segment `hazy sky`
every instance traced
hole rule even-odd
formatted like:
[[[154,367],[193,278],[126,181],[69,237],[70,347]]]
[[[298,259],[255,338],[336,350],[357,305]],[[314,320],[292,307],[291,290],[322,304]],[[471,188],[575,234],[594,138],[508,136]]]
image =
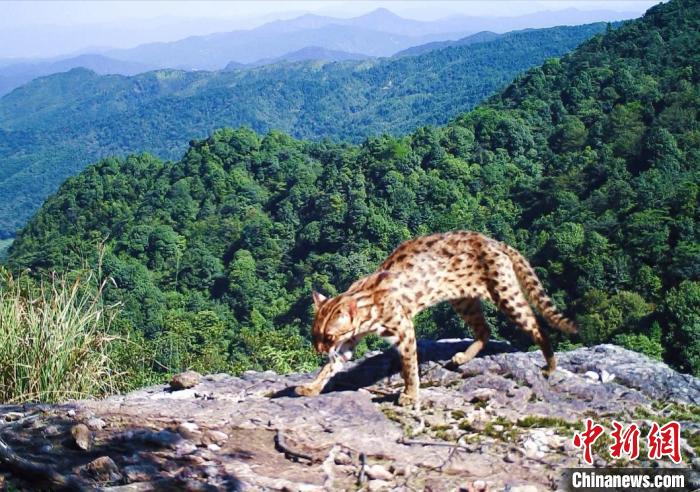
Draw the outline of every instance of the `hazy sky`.
[[[423,20],[430,20],[456,14],[479,16],[510,16],[545,10],[559,10],[572,7],[581,10],[610,10],[641,13],[659,1],[630,1],[590,0],[568,1],[459,1],[340,1],[164,1],[0,1],[0,58],[47,56],[83,51],[100,47],[127,47],[146,42],[173,40],[192,35],[254,27],[270,20],[293,17],[307,12],[344,17],[356,16],[383,7],[403,16]]]

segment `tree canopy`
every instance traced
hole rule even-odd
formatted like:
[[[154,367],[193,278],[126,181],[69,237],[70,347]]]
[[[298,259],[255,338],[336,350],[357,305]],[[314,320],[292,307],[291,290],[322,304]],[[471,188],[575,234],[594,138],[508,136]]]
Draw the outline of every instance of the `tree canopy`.
[[[273,65],[247,70],[213,72],[160,70],[131,77],[112,75],[100,76],[83,68],[35,80],[0,99],[0,229],[0,239],[11,238],[61,182],[101,157],[146,151],[165,159],[179,159],[192,139],[201,139],[219,127],[245,125],[260,133],[276,129],[304,139],[332,139],[358,142],[384,131],[398,136],[425,124],[441,124],[469,109],[511,81],[514,76],[552,56],[560,56],[606,28],[604,23],[579,26],[559,27],[510,33],[490,41],[432,51],[418,56],[338,63],[308,62]]]

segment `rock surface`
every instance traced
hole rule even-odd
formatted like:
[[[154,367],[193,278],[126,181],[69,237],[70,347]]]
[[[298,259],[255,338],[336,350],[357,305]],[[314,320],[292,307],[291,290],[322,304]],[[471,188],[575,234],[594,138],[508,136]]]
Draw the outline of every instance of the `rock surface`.
[[[587,416],[609,429],[611,420],[648,426],[652,420],[677,419],[683,428],[683,463],[688,467],[700,450],[700,380],[610,344],[558,354],[559,368],[548,380],[541,375],[542,357],[539,352],[514,352],[508,344],[491,342],[487,353],[453,372],[442,365],[470,342],[461,339],[421,343],[421,410],[398,407],[394,402],[402,385],[395,352],[369,354],[335,378],[322,396],[307,398],[295,397],[291,388],[310,379],[311,375],[280,375],[270,372],[249,372],[237,377],[221,374],[202,377],[196,387],[173,391],[168,385],[157,386],[101,400],[79,401],[58,405],[0,406],[0,438],[24,459],[39,464],[73,488],[120,491],[151,490],[493,490],[553,490],[558,487],[562,468],[582,465],[582,451],[573,447],[572,436]],[[14,465],[0,459],[0,490],[5,480],[22,489],[37,486]],[[611,464],[609,454],[597,450],[597,465]],[[87,448],[75,443],[87,434]],[[659,460],[662,467],[671,465],[670,460]]]

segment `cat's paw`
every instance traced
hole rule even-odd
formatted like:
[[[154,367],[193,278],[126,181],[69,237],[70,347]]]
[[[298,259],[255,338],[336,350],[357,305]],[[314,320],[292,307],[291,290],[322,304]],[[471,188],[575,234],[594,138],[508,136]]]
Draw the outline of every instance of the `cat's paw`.
[[[543,374],[545,378],[549,378],[551,376],[555,373],[557,366],[556,360],[553,356],[548,358],[547,359],[547,364],[542,370],[542,374]]]
[[[463,354],[456,354],[456,355],[452,357],[449,361],[444,364],[445,369],[452,371],[458,371],[461,365],[465,363],[467,361],[464,361],[462,357],[459,357]]]
[[[296,386],[294,390],[297,395],[302,396],[315,396],[321,393],[321,389],[314,385],[310,384],[305,384],[307,385],[302,385]]]
[[[459,353],[454,355],[451,359],[448,364],[453,367],[458,367],[462,365],[466,361],[463,355],[464,354]]]
[[[403,392],[399,394],[398,403],[399,405],[405,407],[412,406],[416,406],[418,402],[417,394],[410,394]]]

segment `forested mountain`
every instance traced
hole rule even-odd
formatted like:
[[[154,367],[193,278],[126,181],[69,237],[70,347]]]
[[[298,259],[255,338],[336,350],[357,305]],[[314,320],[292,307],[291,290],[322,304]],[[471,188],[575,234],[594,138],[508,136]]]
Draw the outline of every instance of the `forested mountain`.
[[[64,179],[80,171],[87,163],[108,155],[123,155],[129,152],[148,151],[162,158],[174,159],[181,156],[191,138],[203,138],[218,127],[246,125],[261,133],[276,128],[300,138],[318,139],[326,137],[355,141],[383,132],[402,134],[424,124],[440,124],[469,109],[501,87],[505,86],[515,75],[553,56],[559,56],[606,28],[604,24],[514,32],[493,41],[431,52],[415,57],[335,63],[304,62],[229,72],[198,72],[156,71],[132,77],[100,76],[82,69],[37,79],[0,99],[0,234],[0,238],[10,238]]]
[[[318,61],[329,62],[355,60],[366,60],[373,57],[367,55],[336,50],[331,50],[317,46],[310,46],[270,59],[261,59],[250,66],[259,66],[282,63],[290,63],[304,61]],[[225,67],[229,70],[246,67],[234,62],[232,62]]]
[[[130,62],[113,59],[102,55],[87,54],[56,60],[25,61],[20,63],[11,63],[0,66],[0,96],[38,77],[67,71],[74,68],[80,67],[88,69],[100,74],[115,74],[132,75],[145,72],[157,68],[136,62]]]
[[[299,141],[276,131],[260,136],[248,129],[216,131],[209,139],[192,142],[181,161],[170,164],[148,155],[106,159],[68,180],[21,232],[9,252],[12,267],[46,271],[76,269],[86,257],[96,262],[98,244],[104,242],[103,272],[115,278],[107,296],[123,303],[120,328],[146,338],[138,345],[170,367],[188,365],[209,370],[254,367],[292,368],[311,358],[306,336],[311,322],[310,294],[312,287],[332,296],[375,267],[399,242],[419,234],[456,229],[480,230],[516,246],[529,257],[557,303],[579,322],[581,343],[611,341],[668,361],[680,369],[700,374],[700,223],[698,213],[700,171],[700,2],[673,0],[650,9],[644,18],[592,39],[567,56],[532,69],[486,103],[439,128],[424,127],[402,137],[384,135],[367,139],[362,145]],[[446,307],[418,317],[417,327],[423,336],[461,334],[462,324]],[[496,319],[499,334],[509,334],[513,327]]]
[[[500,36],[499,34],[489,31],[482,31],[455,41],[438,41],[412,47],[394,54],[395,57],[408,56],[414,56],[436,50],[457,46],[461,46],[494,40]]]
[[[453,44],[453,40],[484,29],[496,30],[501,33],[518,29],[617,21],[636,17],[635,12],[561,10],[508,17],[484,17],[452,16],[427,22],[404,18],[382,8],[350,19],[307,14],[293,18],[276,20],[251,29],[231,30],[231,20],[194,18],[173,23],[167,19],[152,22],[146,27],[133,19],[128,26],[120,26],[118,35],[112,25],[82,25],[80,29],[66,30],[65,26],[41,26],[42,37],[38,37],[25,26],[16,26],[0,31],[0,47],[6,46],[11,54],[41,49],[54,55],[50,58],[0,58],[0,96],[38,77],[66,71],[75,68],[86,68],[101,74],[131,75],[157,69],[214,70],[259,66],[283,60],[296,61],[313,59],[327,61],[354,60],[393,55],[398,51],[419,45],[413,55]],[[116,42],[121,45],[130,40],[143,40],[144,36],[157,42],[142,43],[132,48],[104,48]],[[213,33],[206,35],[186,35],[188,29]],[[85,39],[103,48],[84,46]],[[58,55],[63,52],[81,54],[77,55]],[[49,47],[46,40],[54,41]]]

